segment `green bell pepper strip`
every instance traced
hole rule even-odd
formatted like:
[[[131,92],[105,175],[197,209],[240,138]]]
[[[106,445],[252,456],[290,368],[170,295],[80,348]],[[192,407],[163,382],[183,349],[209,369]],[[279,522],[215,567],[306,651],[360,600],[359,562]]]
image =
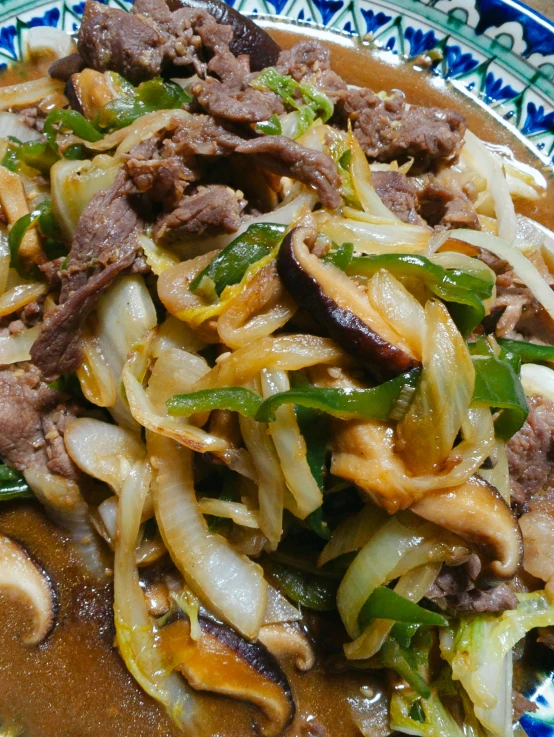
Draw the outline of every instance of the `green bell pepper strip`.
[[[390,636],[394,638],[402,647],[409,647],[412,639],[418,630],[420,626],[419,624],[404,622],[396,622],[391,629]]]
[[[34,211],[23,216],[15,222],[8,235],[8,244],[10,251],[10,266],[15,269],[24,278],[29,275],[24,269],[21,260],[19,251],[24,237],[28,230],[38,224],[39,230],[43,222],[48,230],[51,220],[51,200],[44,200]]]
[[[323,256],[322,260],[327,263],[331,263],[341,270],[345,270],[352,260],[354,251],[354,247],[352,243],[345,243],[340,245],[333,244],[332,248]]]
[[[23,476],[20,472],[4,464],[0,464],[0,502],[16,499],[32,498],[34,495]]]
[[[72,110],[59,109],[51,112],[46,118],[44,122],[44,135],[53,151],[59,155],[59,148],[56,141],[57,133],[56,125],[60,123],[62,127],[70,129],[78,136],[83,139],[90,142],[98,142],[103,138],[103,134],[98,131],[85,117],[76,111]]]
[[[129,87],[130,94],[111,100],[103,109],[97,119],[99,127],[103,129],[119,129],[129,125],[142,115],[160,110],[179,109],[186,103],[190,103],[193,99],[185,90],[175,83],[165,81],[160,78],[156,78],[142,83],[136,88]]]
[[[523,426],[528,414],[528,404],[518,375],[511,364],[495,356],[473,355],[473,362],[475,369],[475,384],[472,402],[472,407],[490,407],[494,410],[503,410],[495,422],[495,434],[502,440],[507,441]]]
[[[504,351],[519,356],[523,363],[546,362],[554,363],[554,346],[546,345],[540,345],[518,340],[504,339],[497,339],[498,343]]]
[[[214,258],[210,264],[190,283],[189,289],[194,293],[202,291],[214,292],[219,297],[227,285],[233,285],[239,283],[247,270],[251,265],[268,255],[283,237],[287,226],[271,223],[258,223],[252,225],[234,240]]]
[[[310,108],[313,121],[318,113],[324,124],[333,115],[334,107],[332,102],[326,94],[314,85],[298,83],[291,76],[281,74],[273,67],[269,67],[256,77],[249,85],[259,90],[269,89],[279,96],[288,105],[299,111],[304,107]],[[294,96],[297,91],[301,94],[302,102]]]
[[[495,281],[482,278],[458,269],[446,269],[432,262],[426,257],[413,254],[386,254],[352,258],[345,270],[346,275],[371,277],[382,268],[399,277],[407,276],[420,278],[432,292],[449,304],[452,316],[463,335],[467,335],[481,322],[486,313],[483,301],[491,296]]]
[[[260,396],[248,389],[241,387],[229,387],[225,388],[200,390],[189,394],[175,395],[167,401],[168,413],[173,416],[187,417],[197,413],[217,409],[223,409],[237,412],[246,417],[254,418],[263,401]]]
[[[273,114],[267,121],[262,121],[256,125],[256,131],[268,135],[282,135],[282,127],[280,119],[277,114]]]
[[[429,698],[431,694],[431,690],[423,677],[418,673],[417,666],[417,660],[410,650],[401,646],[394,638],[389,637],[383,645],[380,651],[380,656],[383,666],[392,669],[406,681],[418,694],[424,698]]]
[[[447,626],[449,622],[445,617],[440,614],[432,612],[405,598],[386,586],[381,586],[374,590],[364,604],[358,616],[358,622],[362,630],[366,628],[372,619],[386,619],[413,624],[435,626]]]
[[[397,401],[407,387],[415,387],[420,375],[419,369],[415,369],[372,389],[328,389],[307,385],[274,395],[264,400],[253,392],[242,387],[230,387],[202,390],[188,394],[176,395],[167,401],[169,415],[187,417],[195,413],[217,409],[225,409],[238,412],[244,416],[254,418],[259,422],[267,423],[275,421],[275,410],[283,404],[290,404],[322,411],[333,416],[343,419],[358,418],[387,420],[393,411]]]
[[[266,399],[257,412],[256,419],[261,422],[272,422],[275,417],[275,410],[283,404],[293,404],[320,410],[340,419],[349,419],[355,417],[368,419],[387,420],[393,411],[397,401],[406,386],[416,387],[420,373],[419,369],[415,369],[376,387],[368,389],[330,389],[308,386],[274,395]]]
[[[331,611],[336,609],[336,601],[337,581],[299,570],[267,558],[263,563],[264,570],[286,597],[306,607],[318,611]]]
[[[22,143],[16,139],[12,138],[11,139],[1,164],[14,173],[18,170],[20,162],[39,171],[46,176],[48,174],[52,166],[60,158],[55,154],[47,143],[39,141],[31,141]]]

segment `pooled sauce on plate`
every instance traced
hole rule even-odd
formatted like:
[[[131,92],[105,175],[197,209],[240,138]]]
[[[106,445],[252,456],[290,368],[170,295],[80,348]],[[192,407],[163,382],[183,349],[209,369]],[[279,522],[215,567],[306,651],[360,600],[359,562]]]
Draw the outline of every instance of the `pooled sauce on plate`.
[[[55,586],[58,611],[56,627],[46,641],[38,648],[27,648],[19,637],[30,624],[25,604],[0,593],[0,722],[17,725],[27,737],[111,737],[177,735],[181,734],[165,714],[136,684],[113,648],[114,633],[110,583],[100,584],[90,579],[83,571],[66,536],[47,521],[38,503],[6,503],[0,511],[0,532],[20,542],[47,572]],[[379,56],[346,41],[343,45],[331,43],[333,67],[347,82],[370,87],[375,90],[401,88],[409,102],[453,108],[466,116],[469,125],[482,139],[510,147],[518,159],[538,164],[520,142],[489,115],[441,81],[405,65],[392,65]],[[291,662],[284,665],[298,704],[298,716],[286,735],[290,737],[319,737],[321,733],[309,727],[314,718],[325,728],[327,737],[353,737],[360,734],[350,715],[349,698],[360,697],[360,688],[368,699],[375,681],[372,671],[334,674],[322,668],[323,656],[320,649],[318,663],[309,673],[299,673]],[[204,721],[210,723],[212,737],[244,737],[252,731],[254,709],[221,696],[199,694]],[[554,216],[545,199],[527,204],[519,211],[553,228]],[[284,48],[300,40],[302,29],[290,31],[278,30],[273,35]],[[11,84],[22,79],[8,71],[2,83]],[[548,194],[554,195],[554,184],[550,180]]]

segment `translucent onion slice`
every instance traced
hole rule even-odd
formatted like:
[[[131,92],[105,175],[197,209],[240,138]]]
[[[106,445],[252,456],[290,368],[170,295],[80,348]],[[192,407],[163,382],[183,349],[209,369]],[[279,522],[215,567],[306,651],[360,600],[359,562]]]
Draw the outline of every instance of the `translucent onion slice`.
[[[322,566],[334,559],[342,555],[356,551],[363,547],[377,531],[389,518],[385,511],[371,504],[367,504],[359,514],[348,517],[333,531],[331,538],[322,551],[318,559],[318,566]]]
[[[372,185],[371,180],[371,170],[367,159],[354,133],[350,130],[348,134],[348,145],[352,154],[350,167],[353,186],[358,199],[364,211],[373,216],[381,218],[387,222],[392,223],[401,223],[399,219],[382,201]]]
[[[41,134],[24,123],[23,120],[14,113],[8,112],[0,112],[0,138],[5,139],[10,137],[14,137],[23,142],[35,141],[41,139]]]
[[[138,425],[132,416],[123,390],[122,379],[123,368],[132,349],[157,323],[156,311],[152,299],[141,275],[123,277],[113,284],[99,300],[96,311],[96,320],[93,333],[98,343],[100,351],[110,370],[116,389],[116,402],[108,408],[110,413],[118,424],[138,432]]]
[[[249,509],[244,503],[230,502],[212,498],[203,498],[198,501],[199,510],[205,515],[211,515],[231,519],[234,523],[244,527],[255,529],[259,529],[258,514],[255,510]]]
[[[156,474],[154,499],[158,526],[172,559],[193,591],[216,613],[248,639],[256,638],[263,621],[267,603],[267,585],[261,568],[251,560],[237,553],[222,536],[209,532],[196,500],[192,472],[192,453],[161,435],[148,433],[147,444],[151,462]]]
[[[48,291],[48,287],[44,284],[36,283],[26,283],[14,287],[0,296],[0,317],[4,317],[17,311],[39,298]]]
[[[0,365],[7,365],[30,360],[30,349],[40,333],[40,324],[31,328],[26,329],[17,334],[5,337],[0,337]]]
[[[180,262],[174,253],[155,244],[151,238],[143,234],[138,236],[140,244],[143,250],[147,262],[154,274],[158,276],[165,271]]]
[[[75,42],[71,36],[63,30],[47,26],[40,25],[29,28],[24,38],[25,44],[25,49],[24,53],[26,61],[31,61],[33,57],[45,55],[53,55],[57,59],[68,56],[77,50]]]
[[[548,313],[554,320],[554,292],[531,261],[523,255],[519,249],[510,245],[506,241],[487,233],[465,229],[450,230],[450,237],[460,240],[473,246],[487,250],[510,264],[519,278],[528,288]]]
[[[195,726],[194,697],[190,689],[179,675],[171,671],[158,643],[154,624],[149,614],[139,578],[135,557],[135,552],[144,503],[149,490],[152,471],[147,461],[141,461],[132,467],[122,489],[118,508],[114,566],[114,616],[118,649],[129,671],[145,692],[162,704],[173,719],[190,730]]]
[[[525,364],[521,367],[521,380],[524,391],[527,396],[541,395],[554,403],[554,371],[549,367],[542,365],[529,363]]]
[[[295,499],[295,511],[300,518],[304,519],[322,504],[323,500],[322,494],[318,484],[311,471],[308,461],[306,444],[298,425],[293,405],[283,405],[276,410],[275,421],[267,427],[276,449],[287,486]],[[261,374],[261,387],[264,398],[290,390],[290,383],[285,371],[264,369]]]
[[[347,658],[351,660],[365,660],[374,656],[381,648],[388,636],[394,624],[392,620],[375,619],[357,639],[344,645],[344,651]],[[396,593],[415,603],[419,602],[428,592],[440,570],[443,562],[432,562],[414,568],[402,576],[394,587]]]
[[[337,243],[352,242],[357,255],[371,254],[392,253],[415,253],[424,251],[428,246],[431,233],[428,229],[413,225],[399,224],[381,224],[352,219],[348,219],[329,214],[323,211],[313,214],[319,231]]]
[[[306,334],[299,334],[264,338],[249,346],[244,347],[220,359],[217,364],[194,388],[198,389],[222,386],[236,386],[246,384],[264,369],[296,370],[320,364],[331,364],[335,366],[345,366],[352,365],[352,359],[330,339]]]
[[[267,425],[259,423],[252,419],[240,416],[239,420],[242,437],[249,453],[255,470],[259,509],[259,523],[262,531],[268,539],[269,550],[275,550],[282,536],[283,524],[283,514],[286,485],[282,469],[273,443],[267,431]],[[253,383],[249,388],[259,391],[259,386]]]
[[[214,452],[228,450],[228,444],[225,440],[210,434],[188,423],[186,419],[159,414],[142,384],[144,378],[150,362],[150,347],[154,337],[154,333],[150,333],[146,340],[137,345],[123,368],[123,381],[126,395],[133,418],[141,425],[147,429],[166,436],[197,452]]]
[[[0,201],[5,215],[10,225],[14,224],[17,220],[30,213],[23,181],[19,175],[10,171],[6,167],[0,166]],[[32,261],[44,256],[36,228],[30,228],[23,237],[19,250],[19,254],[22,258]],[[9,88],[0,88],[0,96]]]
[[[264,626],[276,623],[291,622],[302,620],[302,614],[298,608],[290,603],[279,591],[268,583],[268,590],[267,607],[265,612],[263,624]]]
[[[47,76],[41,78],[14,85],[7,86],[0,88],[0,110],[7,110],[12,108],[27,107],[39,102],[53,93],[64,93],[65,82]]]
[[[369,595],[378,587],[391,581],[391,573],[402,559],[434,533],[436,529],[434,525],[426,524],[421,525],[416,529],[412,529],[402,524],[397,517],[393,517],[375,533],[358,554],[348,569],[342,580],[337,593],[337,605],[341,618],[350,637],[355,638],[361,635],[357,617]]]
[[[10,251],[7,239],[7,234],[4,230],[0,230],[0,295],[3,295],[5,291],[8,287],[8,283],[10,271]]]
[[[115,382],[109,366],[100,349],[99,343],[87,327],[83,330],[82,343],[83,359],[76,372],[84,395],[91,403],[101,407],[113,407],[117,400],[117,392]]]
[[[398,449],[407,467],[414,476],[430,473],[442,467],[452,448],[468,410],[473,393],[475,380],[475,370],[465,342],[443,304],[437,301],[428,301],[425,308],[425,329],[423,343],[423,368],[420,382],[408,411],[397,427]]]
[[[425,326],[425,320],[424,309],[418,301],[404,286],[401,282],[385,270],[379,270],[371,279],[368,284],[368,296],[373,307],[387,323],[405,342],[408,346],[412,355],[420,361],[422,357],[422,345]]]
[[[486,179],[488,188],[493,199],[498,226],[498,236],[510,244],[515,242],[517,228],[516,215],[507,180],[502,164],[499,160],[478,137],[468,130],[465,135],[465,142],[462,152],[462,157],[469,160],[469,164],[473,170]]]
[[[88,506],[82,497],[77,484],[61,476],[52,474],[42,469],[30,468],[24,472],[25,479],[36,496],[46,509],[48,514],[53,521],[61,527],[69,531],[76,545],[76,549],[90,573],[99,578],[106,576],[106,567],[102,558],[102,552],[90,518]]]

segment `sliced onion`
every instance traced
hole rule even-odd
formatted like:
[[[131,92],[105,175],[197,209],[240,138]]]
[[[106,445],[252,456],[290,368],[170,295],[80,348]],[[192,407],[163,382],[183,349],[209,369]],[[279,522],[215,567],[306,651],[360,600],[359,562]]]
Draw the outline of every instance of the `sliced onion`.
[[[228,443],[224,440],[208,433],[188,423],[186,419],[159,414],[143,386],[142,382],[149,365],[150,346],[154,336],[151,332],[146,341],[137,345],[125,365],[123,371],[123,379],[126,395],[133,418],[142,426],[155,433],[160,433],[172,439],[197,452],[210,452],[223,451],[228,448]]]
[[[36,496],[45,507],[52,520],[61,527],[69,531],[75,541],[77,550],[90,573],[99,578],[106,576],[106,567],[103,562],[98,540],[90,519],[88,506],[82,497],[78,485],[74,482],[63,477],[38,468],[29,468],[24,473],[25,479]]]
[[[167,415],[166,403],[172,396],[190,392],[195,383],[209,372],[209,366],[205,359],[200,356],[178,348],[169,348],[161,350],[158,343],[157,346],[153,346],[152,355],[156,355],[157,359],[151,371],[147,391],[148,397],[156,411],[163,415]]]
[[[24,55],[27,60],[32,60],[33,57],[44,55],[49,55],[57,59],[68,56],[77,50],[75,42],[71,36],[63,30],[47,26],[35,26],[28,29],[25,38],[25,46]]]
[[[240,416],[239,420],[242,437],[249,453],[256,473],[256,483],[258,492],[259,516],[260,528],[267,538],[269,550],[275,550],[282,536],[283,524],[283,514],[286,485],[282,469],[273,443],[267,431],[267,425],[259,423],[252,419]],[[259,388],[253,384],[251,388]]]
[[[411,354],[417,359],[421,361],[422,353],[422,344],[425,327],[425,318],[424,309],[418,301],[404,286],[398,279],[385,270],[379,270],[371,279],[368,284],[368,294],[371,304],[379,314],[387,323],[407,344]]]
[[[72,160],[63,158],[54,164],[50,171],[52,206],[56,218],[69,240],[73,237],[81,214],[94,195],[101,190],[107,189],[112,186],[119,170],[119,165],[111,156],[100,155],[91,160]]]
[[[45,284],[37,283],[26,283],[15,286],[0,296],[0,317],[4,317],[17,311],[39,298],[47,292],[48,288]]]
[[[30,360],[30,349],[40,333],[40,325],[23,330],[20,333],[5,337],[0,337],[0,365],[7,365]]]
[[[10,225],[29,213],[29,208],[23,182],[20,176],[10,171],[6,167],[0,166],[0,201],[5,215]],[[35,228],[30,228],[23,237],[19,250],[19,255],[24,259],[35,260],[42,256],[42,249],[38,235]],[[4,91],[9,88],[0,88],[0,96]]]
[[[415,475],[430,473],[443,467],[466,416],[473,393],[475,380],[475,370],[466,344],[445,307],[440,301],[428,301],[425,308],[425,330],[423,342],[423,368],[421,378],[412,402],[405,416],[397,426],[398,449],[407,467]]]
[[[149,433],[147,443],[151,462],[156,474],[154,501],[158,526],[170,555],[191,588],[213,611],[247,638],[251,639],[256,637],[262,624],[267,604],[267,584],[264,579],[262,569],[250,560],[234,551],[224,537],[209,532],[198,506],[194,490],[192,472],[192,454],[185,448],[160,435]]]
[[[0,110],[7,110],[13,108],[24,108],[40,102],[46,97],[54,93],[63,93],[65,85],[63,81],[52,78],[48,76],[37,79],[10,86],[5,86],[0,88]]]
[[[367,159],[354,133],[350,130],[348,134],[348,145],[352,153],[350,167],[353,186],[359,201],[364,211],[369,214],[383,219],[388,222],[393,223],[400,223],[399,219],[382,201],[372,185],[371,180],[371,170]]]
[[[515,211],[506,176],[501,163],[498,159],[477,136],[468,130],[465,135],[465,142],[462,152],[463,158],[469,159],[470,167],[487,180],[487,185],[493,199],[498,226],[498,236],[512,245],[515,241],[517,225]]]
[[[0,112],[0,138],[6,139],[10,137],[14,137],[23,142],[35,141],[41,139],[41,134],[37,131],[24,123],[23,120],[14,113],[6,112]]]
[[[150,485],[152,471],[147,461],[141,461],[133,466],[122,488],[118,510],[114,568],[114,615],[118,649],[129,671],[145,692],[165,706],[169,715],[177,722],[191,730],[195,725],[194,696],[182,678],[171,670],[158,642],[154,623],[150,616],[140,584],[135,557],[135,550],[144,504]]]
[[[167,349],[174,348],[192,353],[196,353],[207,346],[190,327],[172,315],[168,315],[165,321],[158,326],[157,335],[152,350],[152,356],[157,357]]]
[[[133,348],[157,323],[156,309],[142,276],[125,276],[116,281],[99,300],[96,311],[96,320],[93,333],[98,343],[101,354],[109,369],[115,384],[117,396],[114,404],[109,407],[110,413],[117,423],[138,432],[138,426],[132,416],[123,392],[122,377],[123,368],[129,354]]]
[[[554,269],[554,233],[543,225],[527,217],[517,214],[517,236],[515,245],[524,253],[540,248],[544,259],[549,269]]]
[[[91,334],[89,329],[85,327],[83,331],[82,342],[83,359],[76,372],[82,391],[87,400],[100,407],[113,407],[117,400],[117,392],[115,381],[108,364],[101,351],[98,340]]]
[[[248,508],[245,504],[241,503],[225,501],[213,498],[203,498],[198,501],[199,509],[203,515],[211,515],[231,519],[235,524],[254,529],[259,529],[258,515],[256,511]]]
[[[357,254],[406,253],[415,253],[424,251],[428,246],[431,233],[428,229],[416,225],[398,224],[381,224],[373,222],[343,218],[320,211],[313,216],[319,231],[337,243],[352,242]]]
[[[487,250],[510,264],[519,278],[528,288],[548,313],[554,320],[554,292],[531,261],[522,254],[520,250],[500,238],[490,234],[466,229],[450,230],[450,237],[460,240],[473,246]]]
[[[268,592],[267,605],[263,622],[264,626],[277,623],[291,622],[300,621],[302,618],[302,614],[299,609],[288,601],[279,591],[268,583]]]
[[[549,367],[542,365],[529,363],[525,364],[521,367],[521,380],[524,391],[527,396],[541,395],[550,401],[554,402],[554,371]]]
[[[323,500],[321,491],[311,471],[307,458],[307,451],[306,444],[297,423],[293,405],[283,405],[276,410],[275,421],[268,426],[268,430],[277,451],[287,486],[295,499],[297,516],[304,519],[322,504]],[[264,369],[261,374],[261,387],[264,398],[290,390],[290,383],[286,372],[277,370]]]
[[[244,347],[226,356],[196,385],[195,389],[229,386],[244,385],[264,369],[296,370],[320,364],[349,365],[353,362],[347,354],[329,339],[306,334],[291,335],[263,338],[252,345]]]
[[[9,245],[8,247],[7,232],[2,227],[0,230],[0,295],[3,295],[8,286],[10,271],[10,261],[11,259]]]
[[[509,473],[508,459],[506,449],[506,444],[499,440],[495,440],[495,446],[490,454],[494,462],[493,468],[489,469],[483,468],[479,469],[479,475],[491,484],[502,496],[507,503],[510,504],[511,495]],[[524,389],[526,384],[522,381]],[[552,396],[554,397],[554,391]]]
[[[371,504],[367,504],[358,514],[348,517],[338,525],[332,534],[331,538],[322,551],[318,559],[318,566],[322,566],[339,556],[356,551],[363,547],[386,521],[390,518],[382,509]]]

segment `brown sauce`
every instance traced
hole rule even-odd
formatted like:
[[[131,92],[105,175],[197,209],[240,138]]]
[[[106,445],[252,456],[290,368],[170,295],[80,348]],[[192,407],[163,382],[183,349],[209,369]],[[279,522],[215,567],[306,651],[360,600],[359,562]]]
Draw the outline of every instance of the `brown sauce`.
[[[26,504],[4,504],[0,510],[0,532],[21,542],[42,565],[55,584],[58,602],[57,624],[46,642],[38,648],[29,649],[21,643],[20,634],[28,624],[25,604],[0,594],[0,722],[18,724],[27,737],[173,737],[181,734],[164,713],[134,682],[113,647],[113,630],[110,584],[99,586],[84,573],[66,537],[46,520],[38,505]],[[510,147],[518,158],[536,166],[541,166],[524,145],[477,106],[442,82],[407,66],[387,63],[379,54],[372,54],[350,42],[343,45],[331,44],[334,67],[348,82],[371,87],[375,90],[401,88],[411,103],[451,107],[464,113],[472,129],[483,139]],[[373,677],[371,673],[355,672],[338,675],[325,671],[319,663],[310,673],[299,674],[290,662],[285,665],[298,705],[299,718],[287,733],[287,737],[309,737],[310,732],[305,731],[306,719],[314,715],[325,728],[327,737],[354,737],[360,733],[351,720],[347,698],[360,694],[360,688],[372,686]],[[206,732],[214,737],[246,737],[253,733],[254,709],[218,696],[199,695]],[[518,209],[550,227],[554,227],[554,213],[549,206],[554,192],[554,182],[550,178],[548,192],[542,200]],[[279,29],[273,33],[284,48],[297,42],[300,30],[292,32]],[[20,68],[2,76],[2,84],[12,84],[22,81]]]

